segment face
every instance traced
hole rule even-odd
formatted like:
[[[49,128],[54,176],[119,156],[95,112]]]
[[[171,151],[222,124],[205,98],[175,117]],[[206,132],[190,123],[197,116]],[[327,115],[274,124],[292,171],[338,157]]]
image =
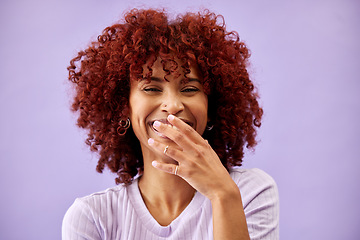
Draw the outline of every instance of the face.
[[[202,135],[206,127],[207,122],[208,104],[207,96],[204,92],[201,82],[201,76],[195,66],[190,66],[190,73],[186,75],[190,81],[185,81],[184,73],[182,72],[181,63],[178,62],[179,74],[173,74],[166,76],[168,81],[164,80],[165,73],[159,57],[152,67],[152,74],[150,83],[147,79],[139,80],[131,80],[130,95],[129,101],[131,125],[135,134],[139,140],[142,148],[147,147],[147,142],[149,138],[157,139],[163,142],[168,140],[171,145],[171,141],[162,135],[153,128],[153,124],[155,120],[167,123],[167,116],[171,114],[178,117],[191,126],[201,135]],[[147,69],[144,64],[143,68],[145,77]]]

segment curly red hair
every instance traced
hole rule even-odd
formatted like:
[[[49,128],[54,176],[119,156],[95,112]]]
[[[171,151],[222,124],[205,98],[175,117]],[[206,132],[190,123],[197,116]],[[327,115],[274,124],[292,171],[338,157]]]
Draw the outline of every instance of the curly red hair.
[[[190,63],[196,63],[203,77],[203,83],[205,91],[208,96],[209,105],[208,114],[214,127],[211,131],[205,131],[203,137],[207,139],[227,169],[233,166],[241,166],[245,147],[251,148],[256,145],[256,127],[260,126],[263,112],[257,101],[258,96],[250,79],[247,68],[250,52],[244,43],[240,41],[237,33],[226,31],[223,16],[212,13],[207,10],[201,13],[186,13],[170,21],[165,11],[151,9],[143,10],[134,9],[125,14],[125,21],[106,28],[96,41],[92,42],[86,50],[82,51],[70,62],[69,71],[69,80],[74,84],[76,92],[72,106],[72,110],[80,113],[76,125],[88,130],[88,137],[86,141],[91,150],[99,153],[97,171],[101,173],[106,165],[112,172],[117,173],[116,183],[128,183],[143,170],[143,161],[139,142],[130,127],[125,135],[118,135],[117,130],[120,121],[127,118],[128,114],[130,81],[143,75],[143,66],[149,59],[153,59],[148,65],[149,70],[158,56],[164,59],[169,59],[171,54],[184,62],[183,68],[188,71]]]

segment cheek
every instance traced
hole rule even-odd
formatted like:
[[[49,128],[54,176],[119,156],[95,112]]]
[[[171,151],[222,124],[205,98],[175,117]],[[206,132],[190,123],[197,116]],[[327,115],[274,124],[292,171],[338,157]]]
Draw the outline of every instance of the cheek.
[[[131,108],[130,115],[129,113],[130,119],[133,123],[137,125],[141,125],[142,123],[142,121],[144,121],[147,115],[147,113],[146,108],[142,108],[141,106],[136,106],[138,107]]]
[[[194,113],[197,121],[197,131],[202,134],[205,130],[208,120],[208,105],[207,98],[203,99],[201,99],[203,100],[198,102],[202,104],[200,104],[195,105],[198,106],[194,109]]]
[[[146,106],[144,106],[146,102],[147,101],[141,101],[142,97],[138,95],[140,94],[132,94],[131,96],[130,94],[129,104],[130,114],[129,114],[131,119],[135,119],[134,120],[141,117],[144,111],[145,108],[146,110]]]
[[[145,100],[138,98],[140,99],[134,99],[134,101],[131,101],[130,108],[130,112],[129,117],[130,115],[130,119],[135,124],[140,127],[144,127],[144,126],[146,123],[148,117],[152,112],[154,107],[152,106],[151,101],[147,100]]]

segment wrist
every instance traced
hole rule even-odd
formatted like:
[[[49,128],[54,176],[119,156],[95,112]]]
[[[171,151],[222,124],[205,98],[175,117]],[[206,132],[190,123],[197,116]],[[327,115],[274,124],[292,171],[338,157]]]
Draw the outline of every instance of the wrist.
[[[240,191],[237,185],[232,181],[231,180],[231,184],[227,184],[226,187],[224,187],[213,193],[214,194],[210,197],[209,198],[212,203],[213,204],[222,203],[228,202],[241,200],[241,196]]]

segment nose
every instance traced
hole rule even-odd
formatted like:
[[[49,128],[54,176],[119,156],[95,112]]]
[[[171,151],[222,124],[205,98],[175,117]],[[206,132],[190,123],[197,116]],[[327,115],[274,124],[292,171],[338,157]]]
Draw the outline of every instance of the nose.
[[[178,113],[179,113],[184,110],[184,105],[182,100],[181,97],[176,94],[172,93],[166,93],[168,94],[164,95],[163,100],[162,98],[161,110],[173,115],[175,115]]]

